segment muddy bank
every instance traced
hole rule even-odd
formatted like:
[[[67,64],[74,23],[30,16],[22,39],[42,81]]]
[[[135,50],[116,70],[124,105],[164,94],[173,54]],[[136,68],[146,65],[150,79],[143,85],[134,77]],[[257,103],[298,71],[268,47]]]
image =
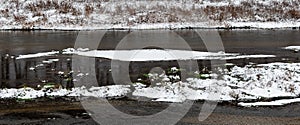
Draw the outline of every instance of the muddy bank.
[[[17,102],[6,100],[1,100],[0,107],[0,113],[1,111],[0,120],[0,124],[62,124],[66,125],[73,124],[97,124],[91,117],[92,114],[86,112],[78,100],[74,99],[67,98],[45,99],[46,98],[29,101],[21,101]],[[219,103],[217,107],[211,115],[205,121],[199,122],[198,117],[200,111],[203,103],[202,101],[199,101],[194,103],[194,104],[187,114],[177,123],[178,125],[185,124],[215,124],[213,125],[222,124],[291,124],[299,124],[300,112],[299,104],[293,104],[284,106],[276,107],[250,107],[252,108],[239,107],[232,105],[229,103]],[[109,100],[110,104],[112,105],[120,111],[129,114],[139,116],[149,115],[157,113],[165,109],[170,103],[154,102],[146,102],[130,100],[123,100]]]

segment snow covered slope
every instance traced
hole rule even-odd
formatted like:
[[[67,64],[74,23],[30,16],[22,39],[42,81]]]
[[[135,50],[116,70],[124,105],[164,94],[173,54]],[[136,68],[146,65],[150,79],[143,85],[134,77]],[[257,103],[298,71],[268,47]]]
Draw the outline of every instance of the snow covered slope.
[[[60,29],[69,30],[92,29],[132,28],[131,29],[184,28],[192,27],[201,28],[212,28],[221,27],[225,28],[232,27],[276,28],[293,27],[300,27],[300,1],[294,0],[213,0],[160,0],[158,1],[152,0],[80,0],[6,0],[1,2],[0,7],[0,29]]]

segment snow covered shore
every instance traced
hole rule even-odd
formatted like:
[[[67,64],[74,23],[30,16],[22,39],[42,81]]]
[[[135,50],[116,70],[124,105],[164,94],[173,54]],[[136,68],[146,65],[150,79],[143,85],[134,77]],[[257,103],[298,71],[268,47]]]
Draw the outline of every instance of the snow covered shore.
[[[133,0],[127,1],[117,0],[71,0],[67,1],[61,0],[7,0],[1,1],[0,8],[0,29],[41,29],[74,30],[112,29],[165,29],[188,28],[230,28],[234,27],[251,28],[300,28],[300,2],[292,0],[266,0],[262,1],[258,0],[216,0],[173,0],[145,1]]]
[[[52,96],[89,97],[87,96],[102,98],[110,97],[110,98],[127,96],[126,95],[131,92],[134,97],[145,97],[150,99],[153,101],[178,102],[182,102],[186,100],[204,100],[227,101],[238,101],[240,106],[250,106],[273,105],[282,105],[294,102],[299,102],[298,97],[300,93],[300,70],[300,63],[269,63],[271,64],[250,65],[243,67],[236,66],[225,72],[221,79],[208,78],[204,79],[196,78],[188,78],[186,82],[172,82],[168,80],[173,76],[168,76],[164,74],[148,74],[150,75],[159,77],[151,77],[154,79],[158,79],[162,80],[149,87],[147,87],[141,83],[132,83],[135,89],[134,90],[130,89],[130,85],[117,85],[98,87],[87,88],[83,87],[77,87],[69,90],[61,88],[51,88],[51,86],[43,86],[39,91],[31,88],[9,89],[0,89],[0,98],[10,98],[29,99],[47,96],[47,97]],[[249,103],[244,101],[254,100],[261,101],[279,97],[294,98],[296,99],[270,101]],[[216,94],[215,98],[211,98],[210,94]],[[172,70],[176,69],[175,66]]]

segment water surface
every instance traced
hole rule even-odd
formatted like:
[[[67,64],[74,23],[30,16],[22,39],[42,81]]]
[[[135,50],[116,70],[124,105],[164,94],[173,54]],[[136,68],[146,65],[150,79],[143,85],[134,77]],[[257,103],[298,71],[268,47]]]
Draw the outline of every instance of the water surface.
[[[19,55],[42,52],[48,52],[54,50],[60,50],[73,47],[77,38],[79,31],[33,31],[29,32],[19,31],[0,31],[0,51],[1,59],[0,78],[1,87],[17,87],[30,86],[34,87],[40,84],[53,83],[60,84],[64,87],[73,87],[72,76],[72,55],[60,55],[16,60],[15,57]],[[283,62],[299,62],[299,54],[289,50],[283,50],[282,47],[300,45],[300,30],[218,30],[223,42],[224,47],[226,52],[246,54],[261,54],[276,55],[276,58],[245,59],[229,60],[226,61],[241,66],[248,64],[251,62],[258,63]],[[147,62],[131,62],[129,68],[132,81],[136,81],[140,77],[147,73],[154,67],[160,67],[166,70],[171,67],[178,66],[177,61],[165,61],[163,62],[149,61]],[[110,71],[111,67],[111,60],[98,58],[96,61],[96,76],[98,79],[99,85],[109,85],[114,84]],[[113,50],[124,37],[134,31],[108,31],[102,40],[98,48],[100,49]],[[196,32],[192,30],[176,30],[166,32],[175,32],[187,42],[193,50],[200,51],[207,51],[205,46]],[[182,49],[182,46],[171,41],[165,42],[156,41],[156,45],[169,49]],[[197,60],[198,64],[201,69],[210,66],[210,60]],[[124,49],[137,49],[136,45],[143,41],[130,41],[131,46]],[[59,59],[59,62],[47,63],[42,62],[49,59]],[[155,48],[157,47],[151,46],[148,48]],[[65,73],[62,74],[58,73],[61,71]],[[122,67],[118,68],[121,72]],[[138,30],[137,32],[146,32]],[[155,30],[150,32],[156,33]]]

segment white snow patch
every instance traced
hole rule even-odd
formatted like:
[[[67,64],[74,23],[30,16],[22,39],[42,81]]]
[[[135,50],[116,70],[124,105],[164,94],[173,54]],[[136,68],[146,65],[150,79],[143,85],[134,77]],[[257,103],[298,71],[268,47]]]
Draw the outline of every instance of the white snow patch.
[[[34,67],[30,67],[30,68],[28,69],[32,71],[36,69]]]
[[[231,21],[227,21],[226,24],[232,27],[248,27],[252,28],[267,29],[271,29],[275,28],[276,29],[283,28],[300,27],[300,22],[289,21],[285,22],[261,22],[257,21],[253,22],[245,22]],[[219,25],[219,27],[227,27],[224,25]],[[263,19],[258,19],[261,20]]]
[[[58,62],[60,60],[58,59],[50,59],[42,61],[42,63],[48,63],[49,64],[54,62]]]
[[[114,60],[129,61],[159,61],[180,60],[214,60],[212,59],[221,60],[239,59],[246,58],[266,58],[277,57],[274,55],[240,55],[237,53],[212,52],[191,51],[189,50],[177,50],[167,49],[163,50],[153,49],[148,49],[126,50],[90,50],[87,48],[80,48],[76,49],[72,48],[62,49],[62,54],[74,54],[82,56],[93,57],[105,58]],[[54,51],[50,52],[46,52],[33,54],[24,55],[20,55],[17,59],[22,59],[38,57],[54,55],[55,54],[59,54],[59,51]],[[51,59],[43,61],[43,63],[50,63],[58,61],[58,59]]]
[[[258,99],[263,98],[286,97],[297,97],[300,93],[300,71],[300,63],[271,63],[269,64],[265,64],[241,67],[235,66],[231,70],[226,72],[222,79],[218,80],[214,79],[208,79],[188,78],[186,82],[179,82],[173,83],[164,81],[156,86],[145,88],[138,89],[133,92],[133,95],[146,97],[154,99],[156,101],[181,102],[185,100],[219,100],[223,101],[232,100],[238,100],[238,101]],[[211,94],[215,94],[217,96],[211,96]]]
[[[63,54],[75,54],[83,56],[94,57],[106,58],[115,60],[130,61],[158,61],[179,60],[206,60],[217,59],[226,60],[231,59],[252,58],[261,58],[276,57],[273,55],[240,55],[236,53],[210,52],[191,51],[187,50],[175,50],[167,49],[163,50],[151,49],[129,50],[99,50],[83,51],[79,51],[71,48],[63,50]]]
[[[15,59],[23,59],[32,58],[39,57],[48,56],[52,55],[57,54],[60,52],[58,51],[54,51],[50,52],[46,52],[31,54],[24,55],[20,55]]]
[[[295,98],[293,99],[284,99],[278,100],[267,102],[258,102],[248,103],[242,102],[238,103],[238,105],[247,107],[256,106],[279,106],[292,103],[300,102],[300,98]]]
[[[71,89],[73,90],[61,89],[52,89],[47,90],[45,89],[37,90],[30,88],[10,89],[1,89],[0,92],[1,95],[0,98],[11,98],[28,99],[32,99],[47,96],[68,96],[72,97],[84,96],[101,97],[99,98],[108,97],[112,97],[123,96],[127,93],[129,92],[128,86],[120,85],[114,85],[114,86],[94,87],[87,89],[84,87],[78,87]]]
[[[77,48],[79,49],[71,48],[65,48],[67,49],[63,49],[62,52],[64,54],[75,54],[76,53],[89,51],[89,48]]]
[[[286,46],[288,47],[283,47],[283,49],[294,50],[299,51],[300,50],[300,46]]]

